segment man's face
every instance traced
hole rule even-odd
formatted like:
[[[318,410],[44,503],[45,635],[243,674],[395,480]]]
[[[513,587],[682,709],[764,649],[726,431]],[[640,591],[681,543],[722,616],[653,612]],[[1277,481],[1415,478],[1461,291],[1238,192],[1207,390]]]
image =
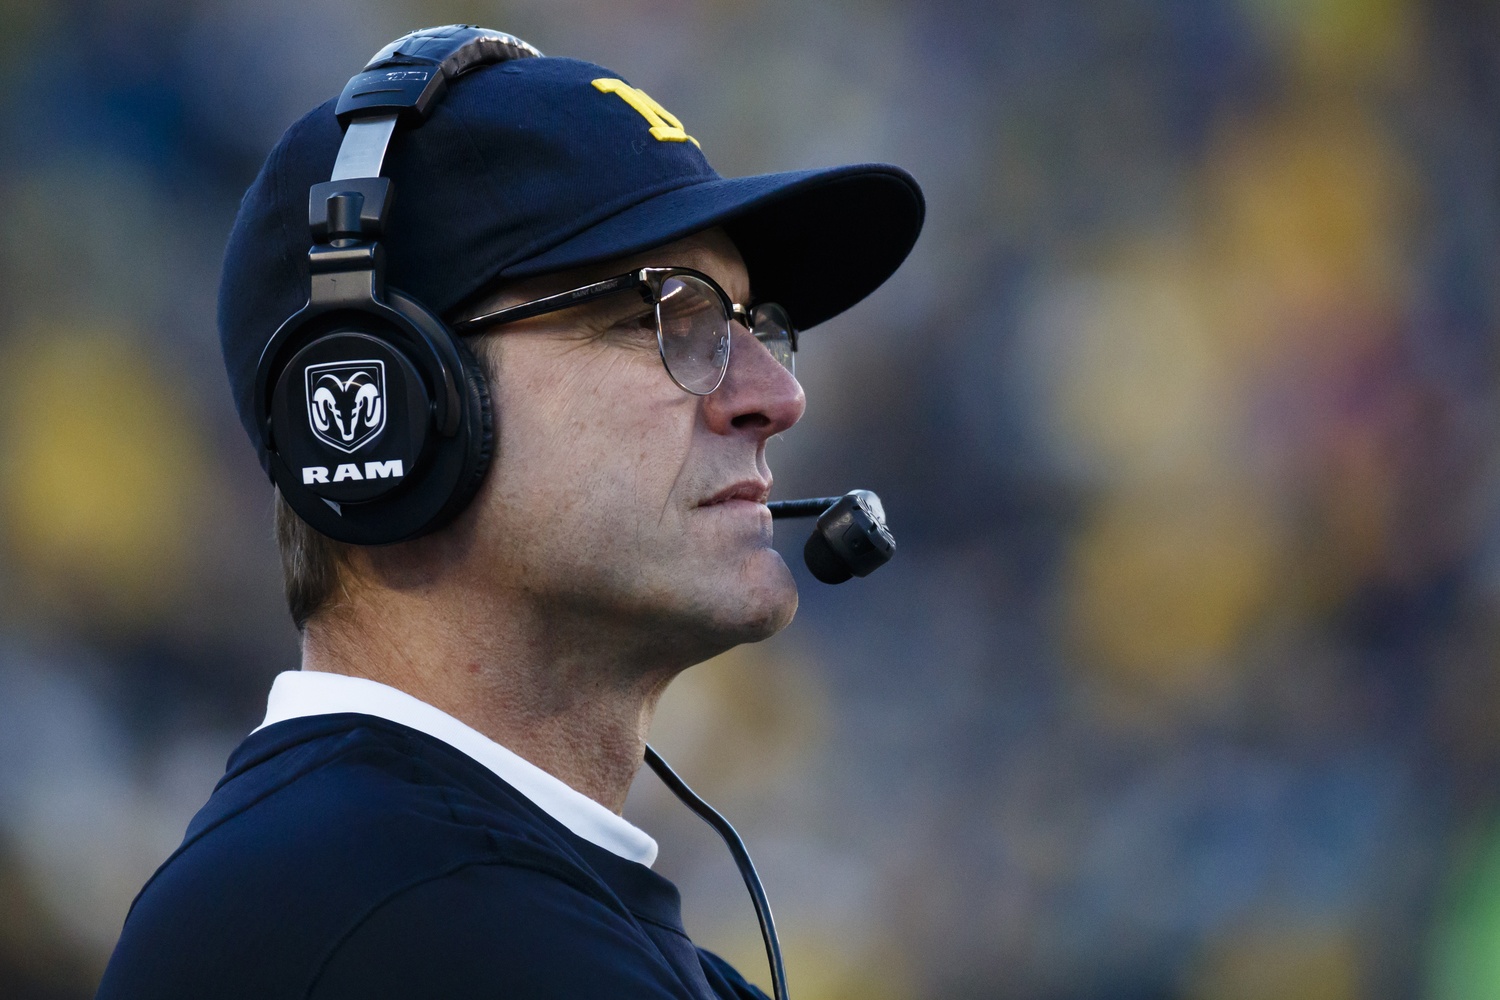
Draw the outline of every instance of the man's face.
[[[485,337],[496,423],[496,458],[472,511],[474,585],[522,597],[542,614],[558,613],[586,628],[590,622],[668,660],[704,658],[732,645],[769,636],[790,622],[798,603],[794,581],[772,544],[772,520],[765,503],[771,487],[766,441],[800,419],[806,404],[800,385],[746,329],[734,324],[728,371],[720,388],[707,396],[693,396],[673,383],[659,357],[652,314],[636,293],[624,292],[598,303],[501,327]],[[734,245],[716,229],[652,252],[509,290],[504,301],[515,302],[645,266],[687,266],[711,275],[737,303],[751,301],[747,271]]]

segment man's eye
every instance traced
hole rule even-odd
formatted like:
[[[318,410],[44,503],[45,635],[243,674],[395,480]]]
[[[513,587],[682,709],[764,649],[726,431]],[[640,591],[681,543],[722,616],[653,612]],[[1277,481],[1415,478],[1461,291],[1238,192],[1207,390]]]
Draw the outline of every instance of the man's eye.
[[[615,320],[611,327],[615,331],[626,334],[648,333],[654,335],[655,331],[655,317],[653,308],[648,307],[625,314]]]

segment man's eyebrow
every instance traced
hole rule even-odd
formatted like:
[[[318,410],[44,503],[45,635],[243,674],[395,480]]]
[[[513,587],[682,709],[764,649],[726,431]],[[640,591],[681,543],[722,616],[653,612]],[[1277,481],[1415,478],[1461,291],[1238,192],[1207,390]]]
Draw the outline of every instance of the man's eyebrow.
[[[534,317],[516,322],[539,329],[569,327],[602,333],[623,321],[652,313],[652,306],[636,288],[626,286],[595,299],[569,304]],[[512,293],[492,298],[480,308],[476,307],[465,311],[465,317],[487,314],[550,295],[566,292],[567,287],[554,291],[549,291],[517,297]],[[486,331],[481,327],[473,332],[481,333]],[[466,321],[461,318],[453,321],[459,323]]]
[[[690,245],[679,249],[668,257],[650,252],[617,261],[611,265],[584,269],[566,281],[552,280],[556,275],[536,280],[522,279],[516,284],[479,297],[475,302],[455,314],[451,322],[458,323],[482,315],[549,296],[559,294],[622,274],[632,274],[644,268],[681,267],[692,269],[708,275],[726,291],[732,301],[745,305],[754,301],[752,289],[740,295],[715,272],[722,258],[707,246]],[[611,295],[566,310],[567,315],[575,317],[589,314],[584,311],[597,305],[611,312],[617,296]]]
[[[608,322],[615,323],[621,320],[652,312],[653,306],[636,289],[623,289],[582,305],[573,315],[582,321]]]
[[[748,304],[754,298],[748,291],[742,295],[737,295],[731,283],[726,283],[720,275],[715,273],[714,265],[721,262],[722,258],[706,247],[690,247],[683,252],[674,256],[674,260],[666,266],[687,267],[708,275],[723,288],[732,301],[742,304]]]

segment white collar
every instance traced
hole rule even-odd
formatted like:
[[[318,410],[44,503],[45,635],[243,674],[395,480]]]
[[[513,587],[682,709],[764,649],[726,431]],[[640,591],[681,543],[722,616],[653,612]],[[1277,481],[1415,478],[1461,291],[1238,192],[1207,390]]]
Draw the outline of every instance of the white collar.
[[[441,710],[395,688],[368,679],[316,671],[287,671],[276,676],[269,697],[266,717],[257,730],[288,719],[328,714],[355,713],[379,717],[428,734],[481,763],[576,835],[619,856],[649,867],[657,857],[658,845],[652,837],[592,799]]]

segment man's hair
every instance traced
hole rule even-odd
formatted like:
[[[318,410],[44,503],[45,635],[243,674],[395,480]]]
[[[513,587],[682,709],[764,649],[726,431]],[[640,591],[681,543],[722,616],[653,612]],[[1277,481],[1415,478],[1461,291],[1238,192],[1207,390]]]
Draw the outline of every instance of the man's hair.
[[[274,532],[281,558],[284,592],[290,614],[299,631],[304,630],[309,619],[330,602],[340,585],[340,574],[346,564],[350,545],[335,540],[315,530],[298,516],[286,502],[277,488],[274,497]]]

